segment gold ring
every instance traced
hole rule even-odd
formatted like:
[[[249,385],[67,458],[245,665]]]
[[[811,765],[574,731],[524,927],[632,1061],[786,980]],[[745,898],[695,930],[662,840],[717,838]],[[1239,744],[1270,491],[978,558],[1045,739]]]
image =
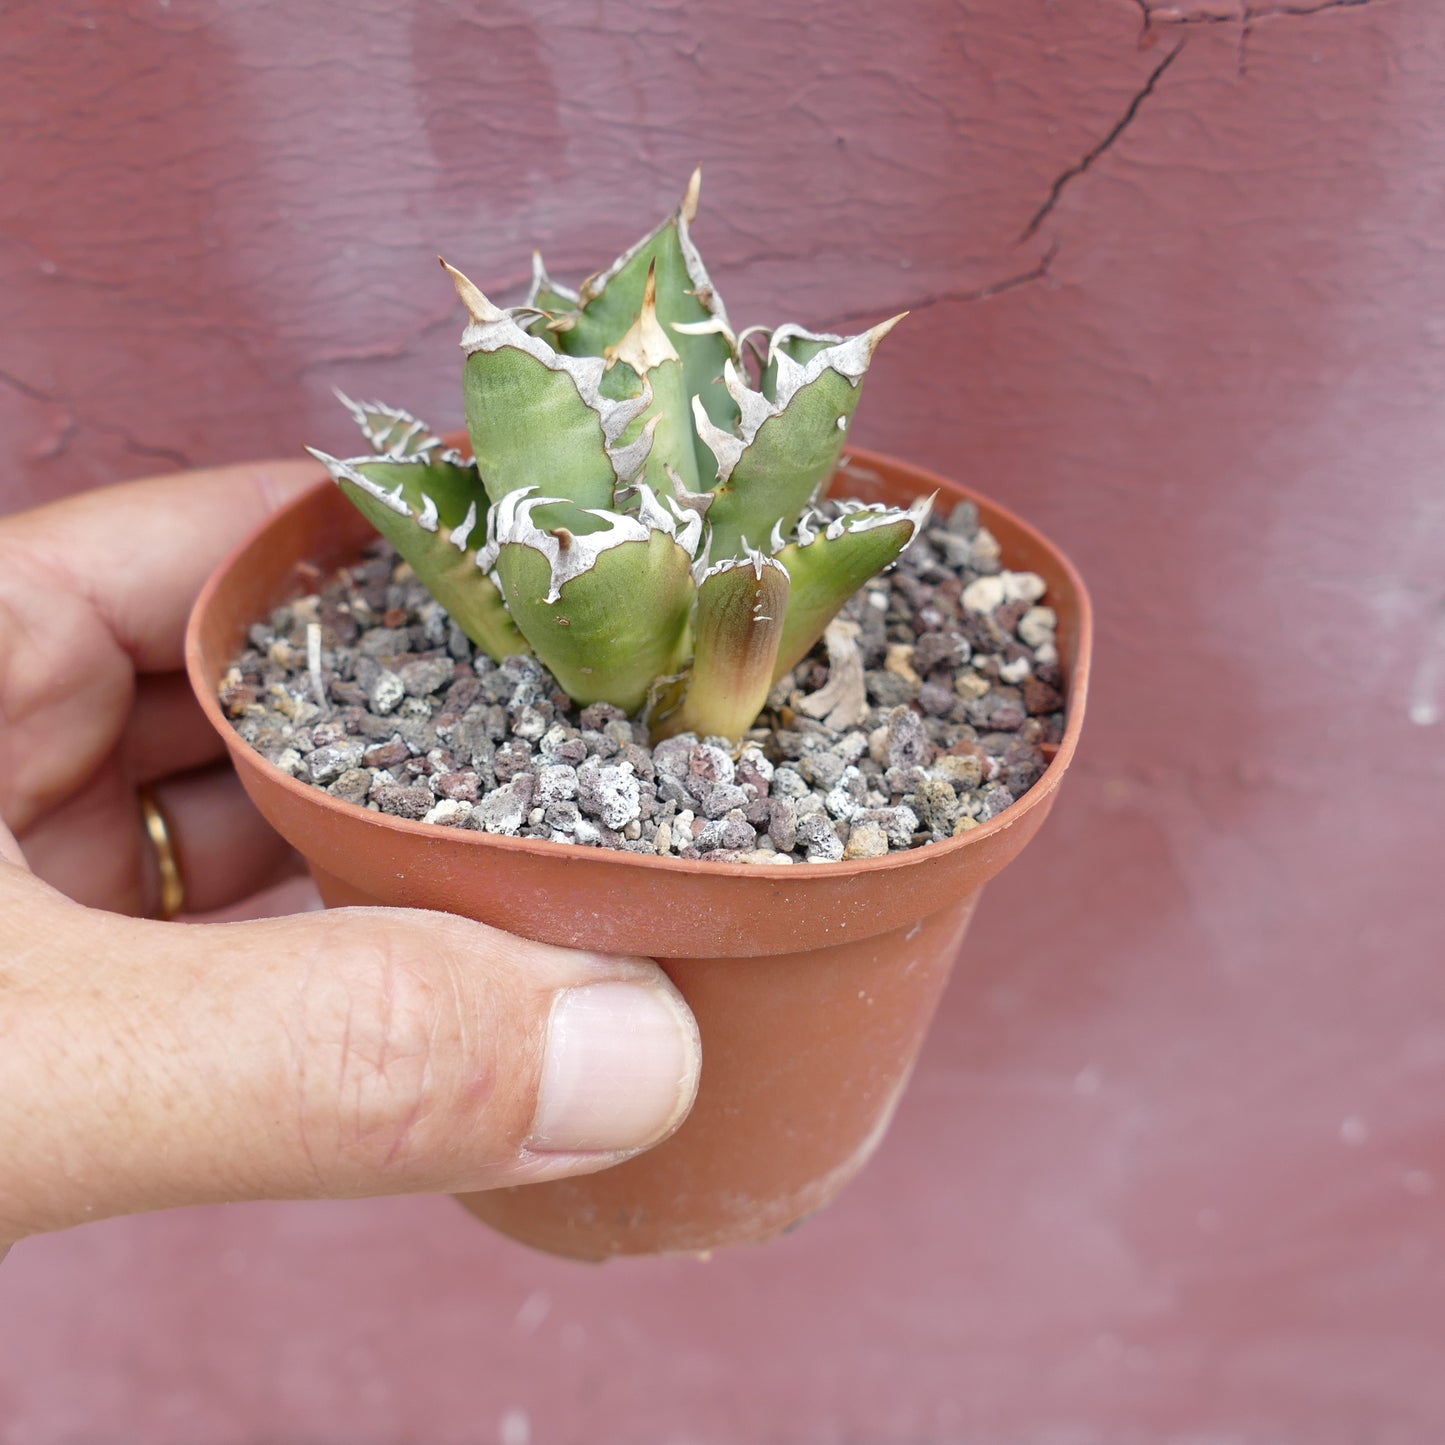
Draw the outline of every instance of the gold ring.
[[[146,832],[152,846],[160,876],[161,892],[159,910],[156,916],[164,921],[171,921],[182,911],[185,897],[185,888],[177,854],[166,819],[150,789],[142,785],[138,790],[138,800]]]

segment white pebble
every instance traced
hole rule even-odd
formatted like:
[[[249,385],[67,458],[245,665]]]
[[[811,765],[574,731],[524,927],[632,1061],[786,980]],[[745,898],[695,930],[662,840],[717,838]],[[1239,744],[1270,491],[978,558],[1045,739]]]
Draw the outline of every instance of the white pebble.
[[[423,821],[428,823],[454,827],[463,826],[472,811],[472,805],[465,801],[453,799],[444,799],[437,802],[426,814]]]
[[[968,610],[980,613],[990,613],[1003,604],[1006,599],[1005,586],[1001,576],[991,575],[978,578],[962,591],[960,600],[963,607]]]
[[[1053,642],[1057,624],[1057,615],[1052,608],[1045,606],[1033,606],[1020,619],[1017,629],[1019,638],[1026,644],[1035,648]]]
[[[997,575],[1004,586],[1006,600],[1013,602],[1020,601],[1035,603],[1046,592],[1046,584],[1039,575],[1031,572],[1019,572],[1005,571]]]

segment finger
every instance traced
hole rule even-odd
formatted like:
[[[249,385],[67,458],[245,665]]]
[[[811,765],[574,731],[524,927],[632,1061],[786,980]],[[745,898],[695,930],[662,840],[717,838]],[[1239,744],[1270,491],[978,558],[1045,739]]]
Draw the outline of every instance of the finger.
[[[156,916],[161,900],[160,866],[144,823],[137,793],[118,769],[107,769],[85,788],[45,814],[19,836],[26,859],[36,875],[83,905],[143,917]],[[203,912],[230,905],[272,882],[295,855],[263,820],[227,764],[216,765],[156,782],[152,788],[180,867],[187,912]]]
[[[184,910],[189,913],[209,912],[248,897],[276,881],[280,870],[294,871],[296,855],[256,810],[228,763],[159,781],[151,791],[166,823],[184,887]],[[146,848],[146,916],[155,916],[160,897],[159,868],[152,848]]]
[[[169,774],[186,771],[217,761],[225,755],[225,745],[205,716],[184,673],[175,672],[142,676],[138,681],[132,710],[125,724],[120,746],[123,771],[137,784],[149,784]]]
[[[348,1197],[423,1191],[470,1192],[603,1168],[666,1137],[692,1106],[701,1052],[691,1014],[661,970],[647,961],[601,958],[522,941],[481,925],[439,914],[369,908],[233,925],[163,925],[111,918],[70,906],[34,880],[13,871],[0,885],[30,893],[22,908],[0,906],[0,954],[12,967],[7,1014],[16,1023],[0,1053],[0,1240],[113,1214],[231,1199]]]
[[[12,832],[0,821],[0,863],[12,865],[19,869],[28,871],[29,865],[19,844]]]
[[[143,480],[82,494],[6,520],[6,534],[92,605],[140,671],[168,671],[180,668],[184,625],[190,607],[205,580],[225,556],[263,520],[326,475],[313,462],[264,461]]]

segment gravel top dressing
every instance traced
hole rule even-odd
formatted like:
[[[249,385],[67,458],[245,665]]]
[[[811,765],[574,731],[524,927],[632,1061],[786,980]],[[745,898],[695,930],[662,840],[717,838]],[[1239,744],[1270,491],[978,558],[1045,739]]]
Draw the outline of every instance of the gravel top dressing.
[[[997,815],[1036,783],[1064,729],[1054,617],[1038,575],[1002,569],[999,548],[970,503],[960,503],[946,521],[933,519],[890,571],[865,584],[830,625],[818,649],[775,685],[766,712],[740,745],[683,733],[652,746],[644,724],[605,702],[578,709],[534,657],[518,655],[498,664],[475,649],[387,544],[377,543],[364,560],[321,580],[320,590],[278,608],[250,630],[249,644],[220,683],[219,698],[241,737],[280,769],[358,807],[437,825],[648,854],[773,865],[875,857],[955,836]]]

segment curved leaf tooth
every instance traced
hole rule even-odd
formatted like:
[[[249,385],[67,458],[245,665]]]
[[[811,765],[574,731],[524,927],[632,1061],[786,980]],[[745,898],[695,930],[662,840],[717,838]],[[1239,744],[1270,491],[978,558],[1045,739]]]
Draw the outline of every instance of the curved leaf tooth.
[[[793,324],[785,324],[772,333],[769,342],[768,355],[761,375],[759,388],[769,401],[776,400],[780,365],[785,366],[790,360],[803,367],[819,353],[845,340],[841,335],[826,333],[815,333]]]
[[[523,543],[503,543],[498,551],[497,572],[512,616],[536,653],[569,695],[582,704],[605,700],[631,714],[641,708],[656,677],[679,670],[684,660],[688,619],[694,591],[687,550],[664,531],[651,531],[644,540],[629,540],[599,553],[587,570],[563,582],[552,602],[554,564],[540,549]]]
[[[654,739],[684,731],[740,739],[761,711],[774,679],[776,659],[789,606],[790,579],[782,564],[753,550],[746,557],[722,563],[707,572],[698,586],[693,659],[681,707],[653,726]]]
[[[777,561],[788,571],[791,581],[789,606],[774,668],[774,678],[782,676],[810,651],[841,607],[865,582],[896,560],[921,526],[930,506],[931,497],[907,509],[855,510],[820,531],[800,528],[811,540],[789,544],[777,553]]]
[[[573,325],[579,302],[576,292],[553,281],[547,272],[540,252],[534,249],[532,280],[525,306],[542,313],[526,327],[528,332],[545,340],[555,349],[559,349],[558,334]]]
[[[443,460],[374,460],[366,457],[345,462],[313,450],[351,501],[393,545],[471,641],[496,660],[530,649],[509,616],[498,587],[477,567],[477,551],[485,536],[486,497],[474,467]]]
[[[357,402],[338,389],[334,392],[361,429],[368,443],[378,455],[401,458],[430,454],[441,449],[444,443],[426,424],[409,412],[380,402]]]

